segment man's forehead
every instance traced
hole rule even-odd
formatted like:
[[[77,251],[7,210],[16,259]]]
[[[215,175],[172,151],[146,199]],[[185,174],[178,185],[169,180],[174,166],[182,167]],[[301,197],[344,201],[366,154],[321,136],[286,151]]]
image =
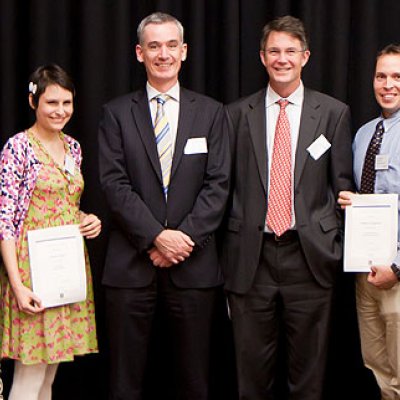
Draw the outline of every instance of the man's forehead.
[[[149,41],[158,40],[162,39],[163,41],[176,40],[180,39],[180,33],[178,28],[176,24],[172,22],[166,22],[164,23],[149,23],[144,29],[143,33],[144,39]]]
[[[395,65],[399,64],[400,66],[400,54],[393,53],[395,54],[385,54],[378,57],[377,62],[377,66],[390,65]]]
[[[296,41],[301,42],[299,38],[293,34],[289,32],[283,31],[271,31],[269,35],[268,34],[267,42],[271,40],[278,39],[288,41]]]

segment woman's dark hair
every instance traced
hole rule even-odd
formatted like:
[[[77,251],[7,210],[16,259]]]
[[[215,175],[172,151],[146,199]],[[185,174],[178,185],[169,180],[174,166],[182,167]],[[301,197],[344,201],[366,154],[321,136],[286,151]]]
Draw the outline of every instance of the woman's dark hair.
[[[40,96],[42,95],[48,86],[53,85],[58,85],[63,88],[71,92],[74,97],[75,95],[75,88],[71,78],[59,65],[55,64],[48,64],[50,65],[40,66],[31,74],[29,84],[29,91],[32,95],[32,103],[35,108],[38,106]]]

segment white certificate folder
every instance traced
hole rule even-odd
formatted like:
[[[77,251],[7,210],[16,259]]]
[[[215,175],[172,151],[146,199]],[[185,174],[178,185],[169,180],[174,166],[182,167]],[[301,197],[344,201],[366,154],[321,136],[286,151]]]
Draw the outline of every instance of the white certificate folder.
[[[397,254],[398,218],[398,194],[364,194],[352,196],[352,205],[346,207],[345,235],[344,256],[344,271],[351,272],[369,272],[372,266],[387,265],[391,265]]]
[[[53,307],[86,300],[86,277],[84,247],[83,238],[79,230],[79,225],[65,225],[37,230],[28,231],[28,240],[30,267],[32,286],[32,290],[41,300],[44,307]]]

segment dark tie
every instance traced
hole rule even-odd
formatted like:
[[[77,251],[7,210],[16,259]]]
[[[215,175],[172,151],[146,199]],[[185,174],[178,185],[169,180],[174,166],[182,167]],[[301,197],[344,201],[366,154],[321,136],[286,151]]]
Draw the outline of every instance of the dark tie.
[[[291,146],[290,127],[288,117],[286,113],[286,107],[289,102],[282,99],[277,102],[280,106],[280,110],[277,121],[274,140],[271,168],[270,171],[270,185],[268,203],[268,209],[266,221],[270,229],[279,237],[290,228],[292,217],[291,213],[292,209],[291,168]]]
[[[375,132],[369,144],[366,154],[363,167],[361,179],[360,193],[374,193],[376,173],[375,164],[376,155],[379,154],[384,132],[383,120],[381,120],[376,126]]]

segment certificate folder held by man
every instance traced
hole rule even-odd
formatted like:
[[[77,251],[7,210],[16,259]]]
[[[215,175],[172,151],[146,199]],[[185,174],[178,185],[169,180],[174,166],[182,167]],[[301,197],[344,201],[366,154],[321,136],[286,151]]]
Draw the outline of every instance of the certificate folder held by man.
[[[345,235],[344,258],[344,271],[349,272],[370,272],[371,265],[390,265],[393,261],[397,254],[398,204],[398,194],[363,194],[353,196],[351,206],[346,207]]]

